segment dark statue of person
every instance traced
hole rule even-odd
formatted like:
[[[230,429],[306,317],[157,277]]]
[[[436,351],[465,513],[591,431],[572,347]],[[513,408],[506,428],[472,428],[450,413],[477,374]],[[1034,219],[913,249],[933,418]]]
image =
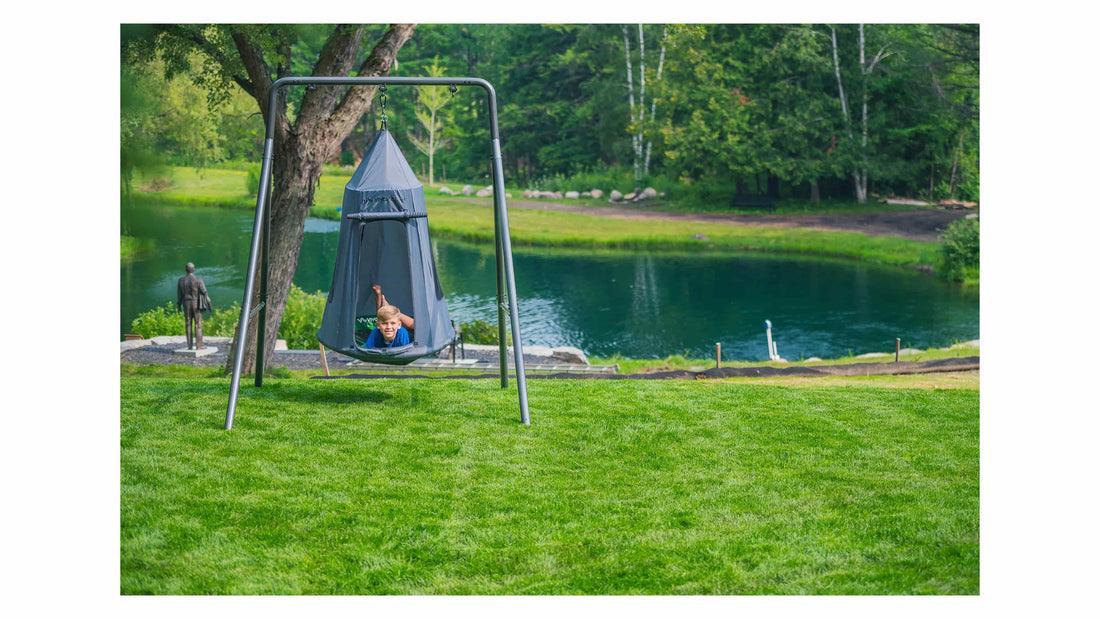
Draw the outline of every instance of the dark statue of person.
[[[195,266],[191,263],[187,263],[186,268],[187,274],[179,279],[177,285],[177,310],[183,309],[187,342],[188,349],[204,349],[202,337],[202,313],[211,310],[211,302],[202,279],[194,274]]]

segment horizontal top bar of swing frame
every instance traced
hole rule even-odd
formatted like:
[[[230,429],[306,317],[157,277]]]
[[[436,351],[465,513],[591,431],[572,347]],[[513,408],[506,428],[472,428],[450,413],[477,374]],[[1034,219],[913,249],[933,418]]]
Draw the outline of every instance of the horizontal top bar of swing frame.
[[[376,212],[361,212],[346,215],[345,217],[350,220],[367,221],[394,220],[405,220],[417,218],[427,218],[427,213],[416,213]]]
[[[489,82],[481,78],[465,77],[354,77],[319,76],[317,77],[283,77],[273,82],[269,94],[269,109],[275,111],[275,98],[279,89],[284,86],[307,85],[349,85],[353,86],[374,85],[403,85],[478,86],[486,90],[489,100],[491,117],[496,118],[496,103],[495,90]],[[267,126],[267,138],[274,136],[274,114],[269,114]],[[491,139],[498,139],[496,123],[491,123]]]

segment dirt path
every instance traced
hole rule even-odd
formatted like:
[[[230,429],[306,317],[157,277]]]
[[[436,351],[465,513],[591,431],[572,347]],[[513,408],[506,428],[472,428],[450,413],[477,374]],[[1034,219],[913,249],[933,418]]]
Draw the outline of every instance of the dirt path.
[[[692,213],[661,212],[659,204],[648,206],[625,205],[621,206],[590,206],[519,199],[508,201],[508,207],[515,209],[548,210],[620,219],[673,221],[750,226],[796,227],[820,230],[858,232],[871,236],[890,236],[919,241],[935,241],[951,222],[964,216],[971,211],[934,209],[885,211],[872,213],[858,213],[793,215]],[[900,207],[882,206],[887,209]]]

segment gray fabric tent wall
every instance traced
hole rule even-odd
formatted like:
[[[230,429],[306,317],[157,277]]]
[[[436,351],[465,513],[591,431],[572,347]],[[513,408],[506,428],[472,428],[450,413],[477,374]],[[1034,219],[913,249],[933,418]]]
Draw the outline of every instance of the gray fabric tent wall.
[[[420,357],[438,352],[453,341],[455,334],[438,278],[429,240],[423,189],[389,132],[384,130],[376,135],[374,142],[345,188],[336,263],[318,339],[329,349],[363,360],[392,364],[406,364]],[[416,325],[411,345],[396,348],[366,349],[356,345],[354,334],[356,315],[375,314],[375,299],[371,286],[374,282],[380,284],[387,301],[415,319]]]

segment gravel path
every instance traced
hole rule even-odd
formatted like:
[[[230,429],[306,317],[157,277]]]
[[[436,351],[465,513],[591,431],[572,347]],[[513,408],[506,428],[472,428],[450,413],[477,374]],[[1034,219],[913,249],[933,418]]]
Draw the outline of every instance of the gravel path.
[[[120,352],[120,361],[142,365],[180,365],[204,367],[224,367],[227,361],[229,346],[228,338],[207,338],[204,344],[218,348],[216,353],[200,357],[183,354],[176,354],[175,350],[186,350],[186,343],[151,344]],[[268,364],[269,368],[285,367],[290,370],[309,369],[323,370],[319,350],[276,350]],[[355,368],[357,360],[326,349],[326,357],[330,371]],[[499,365],[499,351],[474,350],[467,347],[465,358]],[[561,360],[550,357],[526,354],[522,355],[526,364],[561,364]],[[439,354],[440,358],[450,358],[449,348]],[[514,359],[510,354],[510,364],[514,364]],[[462,359],[461,351],[456,357]]]

